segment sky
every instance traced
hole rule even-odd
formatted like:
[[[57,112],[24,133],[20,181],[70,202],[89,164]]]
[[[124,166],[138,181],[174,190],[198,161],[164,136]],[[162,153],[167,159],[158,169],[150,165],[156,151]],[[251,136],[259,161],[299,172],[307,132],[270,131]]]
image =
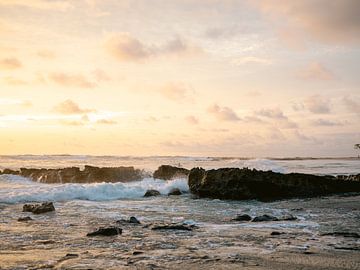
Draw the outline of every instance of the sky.
[[[321,157],[354,156],[358,154],[353,145],[360,142],[360,0],[296,0],[290,1],[266,0],[0,0],[0,154],[71,154],[148,156],[160,155],[263,157]]]

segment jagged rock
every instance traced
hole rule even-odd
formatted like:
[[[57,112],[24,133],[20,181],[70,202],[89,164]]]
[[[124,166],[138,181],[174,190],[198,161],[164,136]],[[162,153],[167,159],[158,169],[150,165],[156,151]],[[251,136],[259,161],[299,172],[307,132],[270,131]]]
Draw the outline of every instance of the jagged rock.
[[[188,176],[189,172],[187,169],[173,166],[167,165],[161,165],[153,174],[153,178],[161,179],[165,180],[169,180],[175,178],[173,177],[182,176]]]
[[[183,193],[179,190],[181,189],[175,188],[173,188],[173,190],[172,188],[168,194],[168,196],[173,195],[180,195]]]
[[[152,226],[151,230],[181,230],[192,231],[192,226],[187,225],[183,224],[163,224],[161,225],[156,225]]]
[[[131,216],[129,220],[129,223],[138,224],[142,224],[140,222],[136,217],[132,216]]]
[[[159,191],[155,190],[147,190],[145,194],[144,193],[144,197],[148,197],[157,196],[161,195]]]
[[[4,169],[1,173],[1,174],[5,174],[18,175],[19,173],[19,171],[17,171],[10,169]]]
[[[246,214],[239,214],[241,215],[237,215],[234,219],[231,220],[238,221],[250,221],[252,219],[251,216],[250,216]]]
[[[20,222],[24,222],[28,221],[33,220],[31,217],[27,216],[26,217],[22,217],[18,218],[19,223]]]
[[[273,216],[272,216],[265,214],[265,215],[254,217],[256,218],[253,218],[252,222],[261,222],[274,221],[278,221],[279,219]]]
[[[97,236],[112,236],[122,234],[122,229],[118,227],[109,227],[105,228],[100,228],[93,232],[87,234],[88,237]]]
[[[81,170],[77,167],[72,167],[57,169],[48,169],[40,168],[42,169],[30,168],[20,168],[20,171],[15,171],[6,169],[1,173],[20,175],[24,177],[28,177],[34,181],[46,183],[81,183],[104,182],[126,182],[138,180],[144,176],[144,172],[140,170],[133,167],[97,167],[85,165],[84,170]]]
[[[31,212],[35,214],[39,214],[49,212],[55,211],[55,208],[52,202],[45,202],[41,204],[25,204],[23,207],[23,212]]]
[[[256,199],[258,200],[267,201],[297,197],[312,197],[338,193],[353,192],[360,192],[360,181],[354,180],[341,180],[332,176],[320,176],[308,174],[293,173],[287,174],[276,173],[271,171],[261,171],[245,168],[241,169],[237,168],[227,168],[208,170],[200,168],[194,168],[189,172],[188,181],[190,192],[200,197],[205,197],[221,199],[244,200]]]

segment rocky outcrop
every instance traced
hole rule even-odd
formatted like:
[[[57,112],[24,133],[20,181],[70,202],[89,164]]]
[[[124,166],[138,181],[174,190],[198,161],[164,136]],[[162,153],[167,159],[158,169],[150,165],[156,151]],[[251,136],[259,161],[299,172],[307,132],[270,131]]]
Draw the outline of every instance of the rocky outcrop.
[[[52,202],[45,202],[41,204],[25,204],[23,207],[23,212],[31,212],[34,214],[41,214],[43,213],[55,211],[55,208]]]
[[[221,199],[244,200],[255,199],[265,201],[283,199],[297,197],[308,197],[319,196],[338,193],[355,192],[360,192],[360,181],[348,179],[344,180],[331,176],[320,176],[308,174],[293,173],[287,174],[276,173],[271,171],[260,171],[253,169],[226,168],[209,170],[205,170],[201,168],[195,168],[190,171],[188,179],[189,188],[192,193],[201,197],[205,197]]]
[[[81,183],[104,182],[127,182],[131,181],[140,180],[143,176],[143,171],[136,169],[133,167],[98,167],[90,166],[86,165],[82,171],[77,167],[72,167],[57,169],[51,169],[21,168],[20,171],[15,171],[7,169],[3,170],[3,174],[13,174],[20,175],[24,177],[28,177],[34,181],[46,183]]]
[[[173,188],[169,191],[168,196],[175,195],[182,195],[182,191],[181,193],[180,189],[176,188]]]
[[[108,227],[104,228],[102,227],[93,232],[88,233],[87,235],[88,237],[99,236],[112,236],[122,234],[122,229],[118,227]]]
[[[189,170],[184,168],[177,167],[168,165],[161,165],[153,174],[153,178],[168,180],[172,179],[176,177],[187,177],[189,173]]]
[[[161,195],[159,191],[155,190],[147,190],[145,194],[144,193],[144,197],[148,197],[159,196]]]

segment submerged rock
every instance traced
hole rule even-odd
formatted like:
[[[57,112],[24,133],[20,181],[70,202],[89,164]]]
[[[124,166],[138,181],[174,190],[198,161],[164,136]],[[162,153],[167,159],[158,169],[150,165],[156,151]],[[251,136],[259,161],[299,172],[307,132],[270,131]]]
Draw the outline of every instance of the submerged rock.
[[[278,221],[279,219],[273,216],[272,216],[265,214],[265,215],[254,217],[256,218],[253,218],[252,222],[263,222],[274,221]]]
[[[118,227],[108,227],[106,228],[100,228],[93,232],[88,233],[87,235],[88,237],[97,236],[112,236],[122,234],[122,229]]]
[[[173,177],[183,176],[187,177],[190,171],[187,169],[173,166],[167,165],[161,165],[153,174],[153,178],[161,179],[165,180],[169,180],[175,178]]]
[[[147,190],[145,194],[144,193],[144,197],[148,197],[157,196],[161,195],[159,191],[155,190]]]
[[[181,189],[175,188],[173,188],[173,190],[172,188],[168,194],[168,196],[173,195],[180,195],[183,193],[179,190]]]
[[[97,167],[85,165],[84,170],[80,170],[80,168],[76,167],[72,167],[57,169],[48,169],[40,168],[42,169],[32,168],[20,168],[20,171],[17,171],[6,169],[1,173],[5,174],[11,174],[20,175],[24,177],[28,177],[34,181],[46,183],[81,183],[104,182],[126,182],[138,180],[144,176],[144,172],[140,170],[133,167]]]
[[[200,168],[194,168],[189,172],[188,182],[191,193],[203,197],[222,199],[243,200],[257,199],[258,200],[267,201],[297,197],[312,197],[338,193],[353,192],[360,192],[360,181],[354,180],[342,180],[332,176],[320,176],[308,174],[293,173],[287,174],[277,173],[270,171],[260,171],[253,169],[226,168],[207,170]]]
[[[151,230],[181,230],[192,231],[192,228],[194,227],[184,224],[162,224],[160,225],[156,225],[152,226]]]
[[[246,214],[239,214],[241,215],[237,215],[234,219],[231,220],[238,221],[250,221],[252,219],[251,216],[250,216]]]
[[[23,212],[31,212],[35,214],[39,214],[49,212],[55,211],[55,208],[52,202],[45,202],[41,204],[25,204],[23,207]]]
[[[141,224],[139,220],[135,217],[133,216],[131,216],[129,220],[129,223],[136,224]]]
[[[17,222],[18,221],[20,222],[24,222],[28,221],[33,220],[31,217],[27,216],[26,217],[22,217],[18,218]]]

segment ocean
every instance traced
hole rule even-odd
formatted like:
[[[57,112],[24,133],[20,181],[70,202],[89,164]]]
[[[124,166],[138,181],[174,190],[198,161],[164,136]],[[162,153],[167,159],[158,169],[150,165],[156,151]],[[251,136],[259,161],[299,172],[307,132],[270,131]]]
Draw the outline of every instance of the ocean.
[[[212,168],[231,167],[246,167],[285,173],[295,172],[328,175],[358,174],[360,170],[360,160],[348,158],[338,159],[257,159],[194,157],[127,157],[105,156],[78,156],[66,155],[50,156],[23,155],[19,156],[0,156],[0,170],[5,168],[18,169],[22,167],[31,168],[59,168],[89,165],[102,167],[131,166],[144,170],[150,176],[130,183],[52,184],[38,183],[19,176],[0,174],[0,269],[26,269],[49,264],[49,268],[70,269],[120,269],[117,267],[134,266],[147,268],[151,264],[160,264],[167,269],[172,261],[182,262],[184,256],[188,256],[191,248],[200,249],[205,255],[213,258],[238,254],[270,254],[282,251],[302,252],[315,249],[326,251],[338,249],[347,250],[360,248],[359,239],[329,237],[321,236],[327,233],[338,232],[348,232],[360,234],[360,196],[356,194],[285,200],[272,202],[246,201],[232,201],[194,198],[188,191],[187,179],[179,178],[168,181],[153,179],[150,175],[159,165],[166,164],[180,166],[190,169],[194,167]],[[131,216],[136,216],[144,225],[162,222],[193,225],[198,228],[195,232],[163,234],[125,227],[119,241],[109,240],[89,240],[85,237],[86,233],[99,227],[116,224],[116,220],[127,219]],[[26,215],[21,211],[23,203],[53,201],[56,209],[55,213],[32,216],[33,221],[22,223],[16,220]],[[253,217],[264,214],[272,215],[278,217],[289,215],[296,216],[297,220],[259,223],[251,222],[235,222],[231,220],[238,214],[247,214]],[[278,239],[263,237],[275,230],[290,236],[290,240],[285,237]],[[133,250],[140,250],[147,256],[141,260],[134,259],[127,253]],[[142,197],[148,189],[157,189],[163,196],[148,198]],[[166,196],[174,186],[185,193],[180,196]],[[67,253],[77,253],[77,259],[58,261]],[[34,252],[40,252],[41,255],[34,256]],[[183,250],[181,254],[177,253],[178,249]],[[118,257],[114,257],[114,251]]]

